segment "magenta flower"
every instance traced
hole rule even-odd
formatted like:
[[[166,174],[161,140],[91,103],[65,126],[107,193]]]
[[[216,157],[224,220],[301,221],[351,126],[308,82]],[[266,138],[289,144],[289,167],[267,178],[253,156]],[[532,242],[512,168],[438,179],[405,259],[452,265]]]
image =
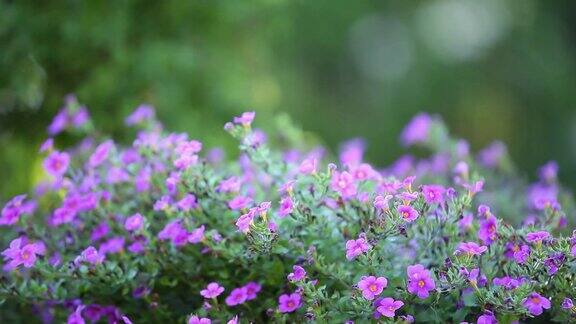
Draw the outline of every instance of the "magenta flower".
[[[93,246],[90,246],[87,248],[81,253],[79,261],[84,261],[94,265],[102,263],[105,257],[105,256],[99,253]]]
[[[239,287],[241,288],[237,288],[233,289],[228,297],[226,297],[225,301],[228,306],[233,306],[238,305],[244,303],[247,299],[247,291],[246,287]]]
[[[387,297],[379,300],[376,304],[377,308],[376,309],[378,314],[389,318],[393,318],[395,315],[395,311],[402,307],[404,304],[402,301],[398,300],[394,300],[393,298]]]
[[[408,280],[407,287],[408,292],[412,294],[416,295],[423,300],[429,296],[429,292],[436,288],[434,280],[431,278],[430,271],[426,269],[420,264],[408,266],[407,271]]]
[[[142,104],[135,109],[125,120],[125,124],[129,126],[136,125],[142,123],[146,121],[153,120],[155,117],[155,109],[151,106],[146,104]]]
[[[306,275],[306,272],[304,268],[300,266],[296,265],[294,266],[293,267],[293,272],[289,273],[287,277],[287,279],[293,282],[299,281],[304,279]]]
[[[572,299],[568,298],[564,298],[563,303],[562,301],[561,307],[564,309],[572,309],[574,307],[574,303],[573,303]]]
[[[185,211],[189,211],[197,207],[196,197],[192,194],[186,194],[181,200],[177,202],[177,205],[180,210]]]
[[[83,318],[81,313],[82,311],[85,307],[84,305],[79,305],[75,310],[75,311],[68,316],[67,320],[67,324],[85,324],[85,320]]]
[[[138,213],[135,214],[127,218],[124,225],[125,229],[129,231],[136,231],[142,228],[144,222],[144,218]]]
[[[234,116],[233,122],[237,124],[241,124],[246,127],[250,126],[253,121],[255,117],[255,112],[253,111],[249,112],[245,112],[240,115],[241,116],[235,117]]]
[[[255,282],[248,282],[244,287],[246,291],[246,301],[252,300],[256,298],[258,293],[261,291],[261,285]]]
[[[426,113],[420,113],[413,118],[405,127],[402,132],[400,136],[400,140],[403,146],[410,146],[414,144],[425,143],[428,139],[431,126],[432,122],[432,118]]]
[[[119,253],[124,250],[125,238],[121,236],[116,236],[109,239],[100,245],[98,252],[101,254],[112,254]]]
[[[506,276],[504,277],[500,277],[502,278],[496,277],[494,278],[493,281],[494,286],[500,286],[508,290],[511,290],[516,288],[521,285],[521,281],[517,279],[509,277],[510,276]]]
[[[23,239],[21,238],[17,238],[12,241],[7,249],[2,252],[2,254],[4,257],[4,261],[8,262],[5,266],[5,270],[11,270],[15,269],[19,266],[22,265],[27,268],[33,267],[37,259],[37,255],[43,255],[45,250],[44,244],[40,242],[24,244]]]
[[[206,288],[200,291],[200,294],[205,298],[209,299],[218,297],[225,289],[225,288],[221,286],[217,283],[213,282],[208,284]]]
[[[36,204],[34,201],[30,201],[26,202],[26,195],[18,195],[13,198],[4,206],[0,215],[0,225],[12,225],[18,222],[22,214],[32,214],[36,208]]]
[[[256,215],[255,212],[257,212],[253,209],[247,213],[240,216],[237,220],[235,224],[240,232],[246,233],[249,231],[250,227],[251,226]]]
[[[177,219],[170,222],[158,233],[158,238],[161,240],[170,240],[174,245],[179,246],[186,244],[188,240],[188,233],[184,227],[181,224],[180,220]]]
[[[541,243],[546,240],[550,237],[550,234],[546,231],[536,231],[538,232],[533,232],[529,233],[526,235],[526,239],[528,242],[537,243]]]
[[[284,294],[279,297],[279,311],[282,313],[288,313],[293,312],[298,309],[301,305],[302,300],[301,299],[301,295],[298,293],[293,293],[291,294]]]
[[[108,157],[110,152],[114,147],[114,142],[110,140],[109,140],[102,143],[95,149],[93,154],[89,157],[88,165],[93,168],[97,167],[103,163]]]
[[[419,214],[414,208],[408,205],[402,205],[398,206],[397,211],[405,222],[412,222],[418,218]]]
[[[211,324],[211,320],[208,318],[201,318],[195,315],[194,315],[190,317],[188,321],[188,324]]]
[[[188,242],[194,244],[196,244],[200,242],[204,239],[205,226],[203,225],[201,225],[201,226],[191,231],[188,237]]]
[[[576,257],[576,244],[572,246],[571,249],[571,253],[573,257]]]
[[[65,152],[53,151],[48,155],[44,161],[43,165],[46,172],[56,178],[60,178],[67,170],[70,162],[70,158],[69,154]]]
[[[550,309],[551,305],[550,301],[546,298],[535,292],[532,292],[528,297],[523,300],[523,304],[526,308],[532,315],[537,316],[543,313],[543,309]]]
[[[455,252],[456,255],[462,254],[466,254],[470,256],[476,255],[480,255],[486,251],[488,247],[484,246],[481,246],[474,242],[468,242],[464,243],[464,242],[459,244]]]
[[[367,242],[365,238],[361,237],[355,240],[348,240],[346,244],[346,257],[348,260],[352,260],[362,253],[366,253],[371,247]]]
[[[293,212],[293,202],[290,196],[286,196],[281,199],[279,213],[278,211],[279,217],[283,218]]]
[[[251,205],[253,201],[251,198],[244,196],[239,195],[241,196],[237,196],[230,201],[229,201],[228,205],[230,209],[235,210],[245,209]]]
[[[483,166],[487,168],[496,168],[500,163],[500,162],[507,152],[506,146],[502,142],[496,141],[480,151],[478,155],[478,162]]]
[[[367,276],[363,276],[358,283],[358,287],[362,292],[363,297],[368,300],[372,300],[384,290],[387,286],[387,279],[384,277]]]
[[[303,160],[299,167],[299,172],[303,174],[312,174],[316,173],[317,169],[317,159],[313,158],[310,158]]]
[[[385,196],[381,195],[377,195],[374,199],[374,204],[373,202],[374,207],[378,209],[387,211],[389,208],[389,201],[394,197],[391,195],[387,195]]]
[[[496,318],[492,312],[488,311],[485,312],[485,313],[478,317],[477,322],[477,324],[498,324],[498,322]]]
[[[489,245],[497,239],[497,219],[493,215],[489,214],[487,218],[480,222],[480,227],[478,231],[478,237],[484,244]]]
[[[426,203],[431,204],[440,204],[444,203],[444,194],[446,190],[443,186],[439,185],[431,184],[433,185],[423,185],[422,188],[422,193]]]
[[[355,184],[354,179],[351,174],[346,171],[340,172],[334,171],[332,175],[331,182],[331,189],[339,193],[344,199],[349,198],[356,195],[357,189]]]

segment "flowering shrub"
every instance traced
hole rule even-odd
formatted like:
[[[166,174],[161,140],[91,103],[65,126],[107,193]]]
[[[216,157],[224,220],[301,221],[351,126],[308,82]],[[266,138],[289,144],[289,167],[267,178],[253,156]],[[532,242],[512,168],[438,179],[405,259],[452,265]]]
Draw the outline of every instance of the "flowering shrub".
[[[447,322],[508,323],[533,317],[564,322],[575,319],[576,275],[576,232],[572,232],[574,209],[572,197],[557,181],[557,165],[552,161],[540,169],[538,182],[527,184],[517,176],[502,143],[491,144],[474,158],[465,141],[452,139],[438,117],[420,113],[407,125],[400,137],[404,146],[417,146],[432,153],[421,160],[407,155],[381,170],[363,161],[364,143],[355,139],[342,146],[338,164],[326,163],[331,158],[323,149],[307,147],[300,133],[288,124],[270,138],[251,126],[256,114],[248,111],[223,127],[240,143],[240,158],[228,163],[217,148],[205,152],[202,143],[183,134],[165,133],[150,106],[140,106],[125,122],[139,131],[132,145],[122,145],[95,132],[87,110],[71,97],[49,127],[50,138],[41,147],[47,179],[31,195],[20,195],[7,202],[1,213],[4,268],[0,284],[3,318],[23,321],[32,312],[45,322],[85,323],[106,320],[113,323],[178,322],[192,323],[265,321],[284,322],[308,321],[329,322]],[[69,131],[89,135],[76,147],[56,149],[54,136]]]

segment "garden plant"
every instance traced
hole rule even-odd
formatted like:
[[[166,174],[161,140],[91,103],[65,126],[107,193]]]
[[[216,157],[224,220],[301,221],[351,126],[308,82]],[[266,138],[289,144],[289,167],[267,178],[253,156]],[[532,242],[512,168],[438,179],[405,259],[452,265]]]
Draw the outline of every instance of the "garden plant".
[[[460,323],[567,322],[576,321],[576,232],[574,228],[575,207],[571,193],[559,183],[557,163],[549,162],[540,168],[537,181],[530,183],[516,171],[503,143],[495,142],[474,155],[465,140],[451,137],[440,117],[422,113],[414,117],[400,135],[400,142],[414,154],[402,156],[383,169],[364,161],[365,142],[357,138],[344,143],[336,157],[320,146],[311,146],[298,128],[287,122],[270,135],[258,130],[254,112],[244,112],[223,127],[239,144],[239,156],[228,158],[220,148],[204,148],[201,141],[164,130],[150,105],[140,105],[124,122],[136,134],[133,143],[119,143],[99,132],[87,109],[71,95],[47,129],[47,139],[40,149],[45,177],[32,192],[14,197],[4,204],[0,218],[3,268],[0,280],[0,317],[5,322],[207,323],[290,322],[341,323]],[[80,135],[83,139],[71,147],[61,146],[63,133]]]

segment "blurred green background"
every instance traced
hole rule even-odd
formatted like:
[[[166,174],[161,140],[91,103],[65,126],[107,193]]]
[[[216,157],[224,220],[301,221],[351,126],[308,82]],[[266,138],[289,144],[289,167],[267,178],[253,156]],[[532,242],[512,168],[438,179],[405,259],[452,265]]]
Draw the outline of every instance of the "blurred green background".
[[[496,0],[356,1],[339,0],[173,1],[48,1],[4,0],[0,2],[0,200],[28,190],[34,180],[33,172],[40,164],[36,149],[46,137],[46,128],[68,93],[74,93],[87,105],[98,128],[122,140],[130,134],[123,125],[123,118],[141,102],[152,103],[168,130],[185,131],[211,145],[233,145],[221,126],[241,111],[252,109],[258,111],[257,126],[274,132],[273,116],[286,111],[299,126],[318,135],[333,150],[345,139],[362,135],[368,142],[368,159],[383,166],[402,154],[397,139],[402,126],[418,111],[439,112],[454,133],[469,140],[474,151],[496,139],[503,139],[523,173],[532,175],[537,167],[551,158],[559,161],[562,179],[574,188],[576,181],[576,1]]]

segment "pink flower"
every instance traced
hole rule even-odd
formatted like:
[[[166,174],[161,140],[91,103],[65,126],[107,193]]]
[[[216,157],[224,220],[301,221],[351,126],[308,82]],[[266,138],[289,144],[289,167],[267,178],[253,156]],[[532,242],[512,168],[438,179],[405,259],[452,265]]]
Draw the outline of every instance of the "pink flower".
[[[231,200],[228,204],[229,208],[233,210],[237,210],[244,209],[248,207],[252,204],[253,200],[249,197],[243,196],[239,195],[241,196],[237,196]]]
[[[352,260],[359,255],[368,251],[371,247],[366,241],[366,239],[362,237],[359,238],[355,240],[348,240],[346,244],[346,257],[348,260]]]
[[[255,117],[255,112],[253,111],[249,112],[245,112],[240,115],[241,116],[235,117],[234,116],[233,122],[237,124],[241,124],[246,127],[250,126],[253,121]]]
[[[357,189],[353,178],[351,174],[346,171],[341,172],[335,171],[334,172],[331,179],[331,189],[339,193],[344,199],[349,198],[356,195]]]
[[[393,318],[395,315],[395,311],[402,307],[404,304],[402,301],[398,300],[394,300],[393,298],[387,297],[379,300],[376,304],[377,308],[376,307],[377,312],[381,315],[389,318]]]
[[[93,154],[90,156],[88,164],[90,167],[94,168],[102,164],[108,157],[110,152],[114,147],[114,142],[110,140],[109,140],[102,143],[95,149]]]
[[[465,243],[460,243],[457,248],[455,252],[455,254],[459,255],[460,254],[466,254],[471,256],[474,255],[480,255],[486,251],[488,247],[484,246],[479,246],[477,243],[473,242],[467,242]]]
[[[86,307],[83,305],[79,305],[75,310],[75,311],[68,316],[67,320],[67,324],[84,324],[85,322],[81,314],[82,310]]]
[[[301,305],[301,295],[298,293],[293,293],[291,294],[284,294],[279,297],[279,311],[282,313],[288,313],[293,312],[298,309]]]
[[[446,190],[443,186],[432,184],[434,185],[423,185],[422,188],[422,193],[427,204],[440,204],[444,203],[444,194]]]
[[[84,261],[94,265],[94,264],[98,264],[102,263],[104,259],[104,255],[102,255],[92,246],[90,246],[87,248],[81,253],[79,261]]]
[[[238,305],[244,303],[247,299],[247,291],[246,287],[239,287],[241,288],[237,288],[233,289],[228,297],[226,297],[225,301],[228,306],[233,306]]]
[[[261,289],[261,285],[255,282],[248,282],[244,287],[246,291],[246,301],[252,300],[256,298]]]
[[[497,239],[497,219],[492,215],[488,213],[488,217],[484,220],[480,222],[480,227],[478,231],[478,237],[484,244],[489,245]]]
[[[279,216],[280,217],[282,218],[288,215],[292,212],[293,208],[293,202],[290,196],[285,196],[287,197],[283,197],[280,203]]]
[[[527,234],[526,236],[526,240],[529,242],[537,243],[541,243],[546,240],[550,237],[550,234],[546,231],[539,231],[535,232],[532,232]]]
[[[179,208],[183,211],[188,211],[197,207],[196,197],[192,194],[186,194],[177,204],[178,208]]]
[[[408,205],[399,205],[397,209],[398,212],[404,221],[408,222],[412,222],[418,218],[419,214],[414,208]]]
[[[421,264],[415,264],[417,265],[408,266],[407,271],[408,280],[407,287],[409,293],[416,295],[423,300],[429,296],[429,292],[436,288],[434,280],[431,277],[429,270],[425,269]]]
[[[136,231],[142,228],[144,220],[142,216],[138,213],[135,214],[127,218],[124,225],[125,229],[129,231]]]
[[[125,120],[126,125],[130,126],[133,125],[139,124],[145,121],[153,120],[155,117],[155,111],[153,107],[149,105],[145,104],[142,104],[135,109]]]
[[[535,292],[532,292],[528,297],[523,300],[523,304],[532,315],[537,316],[543,313],[543,309],[550,309],[551,305],[550,301],[546,298]]]
[[[16,269],[19,265],[24,265],[24,267],[29,268],[33,267],[37,259],[37,255],[43,255],[45,248],[43,242],[23,244],[24,243],[22,238],[17,238],[12,241],[7,249],[2,252],[2,254],[4,257],[4,261],[8,262],[5,266],[5,270],[11,270]]]
[[[299,167],[299,172],[303,174],[311,174],[316,173],[317,169],[317,159],[313,158],[310,158],[303,160]]]
[[[401,143],[405,146],[410,146],[414,144],[423,143],[428,140],[430,130],[432,122],[432,118],[428,114],[424,113],[420,113],[413,118],[405,127],[400,136]]]
[[[209,299],[218,297],[225,289],[225,288],[221,286],[217,283],[213,282],[208,284],[206,288],[200,291],[200,294],[205,298]]]
[[[389,201],[394,197],[391,195],[387,195],[385,196],[381,195],[377,195],[374,200],[374,204],[373,202],[374,207],[378,209],[387,211],[389,208]]]
[[[496,318],[492,313],[487,311],[483,315],[479,316],[477,320],[477,324],[498,324],[498,322]]]
[[[290,273],[287,277],[287,279],[293,282],[302,280],[305,278],[306,274],[306,272],[304,268],[300,266],[296,265],[294,266],[293,267],[293,272]]]
[[[0,225],[12,225],[18,222],[22,214],[31,214],[35,211],[36,207],[36,203],[34,201],[30,201],[26,202],[26,195],[18,195],[11,199],[4,207],[0,215]]]
[[[201,242],[204,238],[205,227],[206,226],[202,225],[200,227],[193,230],[191,232],[188,237],[188,242],[194,244]]]
[[[69,154],[65,152],[53,151],[48,155],[44,161],[43,165],[46,172],[56,178],[60,178],[67,170],[70,162],[70,158]]]
[[[368,164],[367,163],[363,163],[358,166],[353,168],[352,173],[355,179],[360,181],[369,179],[373,176],[374,172],[373,168]]]
[[[250,227],[253,223],[253,221],[256,215],[255,212],[257,212],[253,209],[252,208],[249,212],[240,216],[235,223],[239,231],[246,233],[250,230]]]
[[[571,253],[573,257],[576,257],[576,244],[572,246],[571,249]]]
[[[208,318],[199,318],[198,316],[194,315],[190,317],[188,321],[188,324],[211,324],[211,320]]]
[[[363,276],[358,283],[358,287],[362,292],[363,297],[368,300],[372,300],[383,291],[383,289],[387,287],[387,279],[384,277],[367,276]]]

